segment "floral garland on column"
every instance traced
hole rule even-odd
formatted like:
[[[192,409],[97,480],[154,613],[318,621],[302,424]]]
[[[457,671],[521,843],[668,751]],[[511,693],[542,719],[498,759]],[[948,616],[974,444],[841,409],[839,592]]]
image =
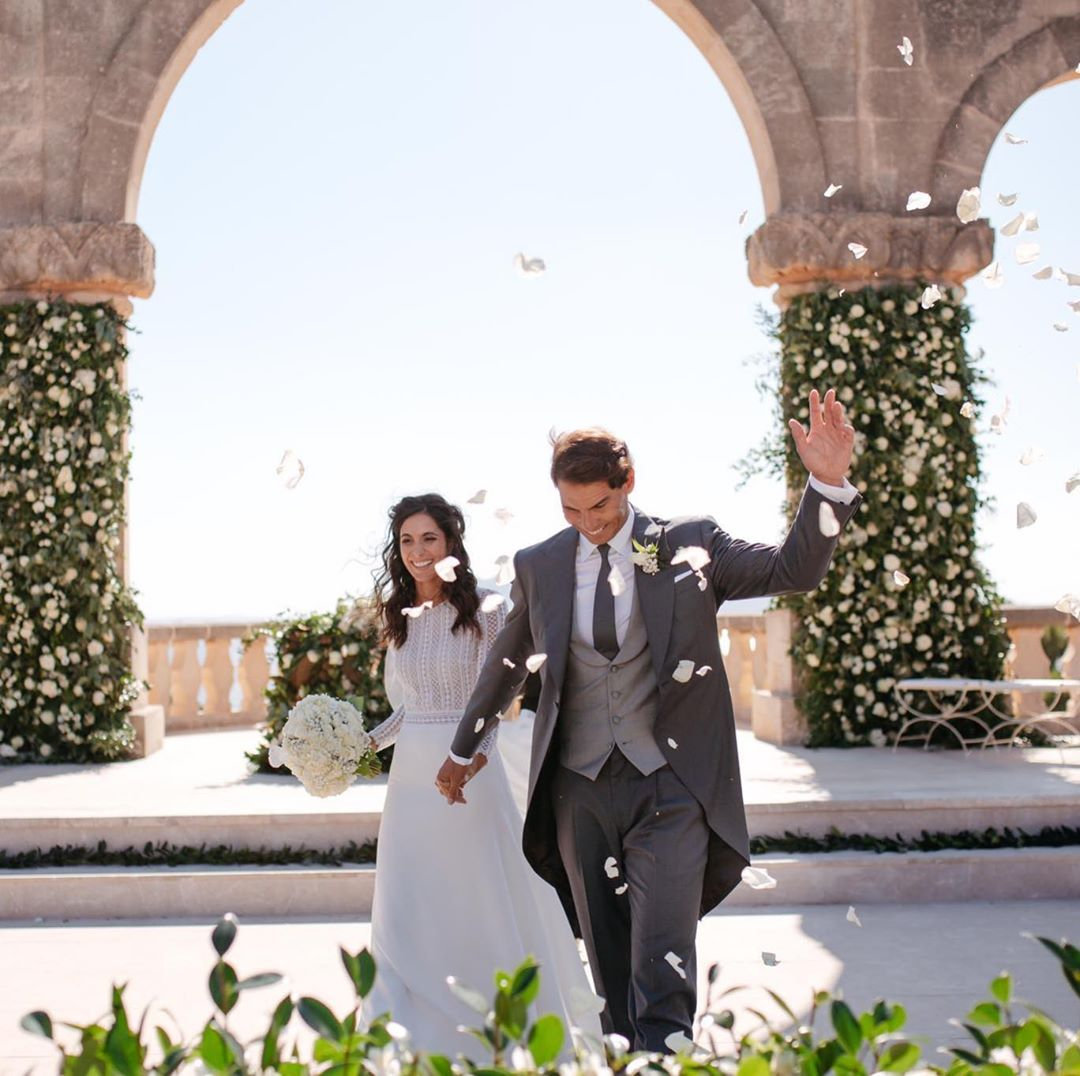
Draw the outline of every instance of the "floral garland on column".
[[[966,352],[964,339],[971,317],[958,295],[897,285],[842,294],[836,288],[797,296],[772,326],[780,345],[777,397],[781,431],[792,417],[808,425],[807,396],[812,387],[835,387],[857,431],[853,477],[865,500],[842,539],[824,583],[812,593],[785,597],[779,602],[796,616],[792,653],[802,685],[799,703],[808,723],[810,745],[885,745],[894,740],[902,720],[892,689],[904,677],[1001,677],[1009,641],[1000,612],[1001,598],[976,556],[975,514],[985,502],[979,492],[982,466],[974,428],[983,403],[978,390],[985,381]],[[752,453],[744,470],[781,469],[796,499],[805,482],[805,471],[788,436]]]
[[[131,669],[131,631],[143,621],[131,591],[124,585],[117,559],[124,522],[131,402],[124,385],[125,321],[110,305],[43,301],[0,306],[0,598],[0,762],[105,760],[128,756],[134,737],[127,713],[139,690]]]

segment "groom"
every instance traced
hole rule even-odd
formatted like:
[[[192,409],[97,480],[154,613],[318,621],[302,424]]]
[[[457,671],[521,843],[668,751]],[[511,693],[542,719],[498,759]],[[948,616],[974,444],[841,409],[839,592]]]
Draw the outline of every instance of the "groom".
[[[708,516],[657,521],[631,507],[634,466],[626,444],[601,429],[576,430],[555,439],[551,472],[569,528],[516,555],[512,610],[490,653],[435,784],[451,804],[459,801],[479,744],[522,685],[528,657],[546,653],[534,729],[523,851],[536,871],[557,889],[576,933],[584,939],[597,992],[607,1000],[603,1029],[624,1035],[636,1050],[664,1051],[673,1032],[691,1035],[696,1003],[696,923],[736,886],[749,857],[731,701],[718,643],[716,613],[723,601],[812,590],[825,576],[841,524],[852,517],[860,498],[848,479],[854,433],[831,389],[823,399],[811,391],[809,433],[796,420],[789,423],[798,453],[811,475],[796,517],[782,545],[752,544],[733,538]]]

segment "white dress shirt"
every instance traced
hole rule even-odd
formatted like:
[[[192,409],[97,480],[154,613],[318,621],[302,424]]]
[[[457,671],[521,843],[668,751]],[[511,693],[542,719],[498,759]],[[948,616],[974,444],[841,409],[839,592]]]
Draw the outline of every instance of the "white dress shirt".
[[[593,647],[593,618],[595,595],[602,563],[598,546],[579,533],[579,539],[575,565],[574,615],[572,629],[573,641]],[[624,587],[614,586],[614,611],[617,642],[621,645],[625,637],[633,606],[635,579],[634,565],[631,559],[635,514],[631,508],[625,522],[609,543],[608,558],[612,576],[617,572],[621,575]]]

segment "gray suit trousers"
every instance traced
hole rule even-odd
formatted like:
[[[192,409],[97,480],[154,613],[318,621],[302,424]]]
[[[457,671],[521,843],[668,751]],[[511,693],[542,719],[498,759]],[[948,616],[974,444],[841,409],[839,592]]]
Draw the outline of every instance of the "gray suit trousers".
[[[634,1050],[670,1052],[664,1041],[676,1030],[691,1037],[696,1003],[695,939],[708,852],[709,830],[702,807],[668,765],[645,777],[616,749],[594,781],[560,765],[553,778],[554,810],[559,853],[567,873],[596,988],[608,1003],[601,1017],[605,1032],[625,1035]],[[604,865],[613,856],[619,877],[609,877]]]

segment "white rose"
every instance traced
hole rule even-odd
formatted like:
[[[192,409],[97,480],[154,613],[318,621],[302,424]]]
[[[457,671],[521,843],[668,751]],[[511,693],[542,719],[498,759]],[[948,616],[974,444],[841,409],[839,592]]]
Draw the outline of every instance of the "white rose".
[[[895,554],[889,553],[884,556],[883,561],[883,566],[886,571],[892,572],[898,570],[901,564],[900,560]]]
[[[820,666],[820,659],[817,654],[812,653],[808,653],[805,657],[806,664],[811,667],[815,668]]]
[[[98,516],[93,511],[88,509],[83,512],[80,517],[83,523],[87,526],[95,526]]]
[[[105,703],[105,694],[99,690],[93,692],[92,699],[93,704],[99,706]]]
[[[104,651],[104,646],[99,640],[91,640],[87,646],[87,652],[89,656],[94,657],[101,655]]]
[[[928,651],[932,648],[933,642],[930,636],[926,634],[920,634],[915,640],[915,645],[916,649],[923,652]]]
[[[39,663],[42,669],[50,672],[55,670],[56,664],[55,659],[52,654],[45,653],[39,657]]]

